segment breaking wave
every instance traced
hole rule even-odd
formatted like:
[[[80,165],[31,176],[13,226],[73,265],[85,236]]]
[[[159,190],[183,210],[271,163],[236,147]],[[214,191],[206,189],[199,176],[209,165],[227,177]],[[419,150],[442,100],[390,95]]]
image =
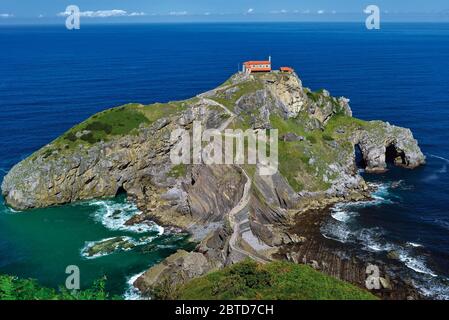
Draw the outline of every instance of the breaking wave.
[[[422,247],[422,245],[417,243],[412,242],[408,242],[405,244],[412,247],[416,247],[414,248],[418,247]]]
[[[425,277],[422,279],[414,280],[414,284],[417,288],[423,295],[433,299],[444,300],[449,300],[449,279],[445,278],[444,279],[433,277]]]
[[[372,195],[373,200],[354,203],[340,203],[334,206],[331,210],[331,219],[321,227],[321,233],[325,238],[348,244],[353,244],[368,252],[386,254],[390,252],[394,252],[400,262],[409,269],[421,275],[418,279],[416,286],[423,294],[434,297],[443,298],[449,298],[449,287],[440,283],[441,277],[436,274],[426,263],[426,258],[421,256],[414,251],[423,245],[412,242],[407,242],[402,245],[389,242],[385,240],[386,230],[380,227],[367,228],[363,228],[357,223],[358,209],[370,206],[375,206],[394,203],[395,196],[389,193],[390,184],[377,184],[373,186],[377,189]],[[424,277],[433,281],[424,281]]]
[[[144,271],[132,276],[127,279],[127,289],[122,297],[126,300],[147,300],[151,299],[147,297],[143,297],[141,293],[138,288],[137,288],[133,285],[136,280],[142,275],[143,275],[145,271]]]
[[[98,207],[94,214],[94,219],[103,224],[107,229],[114,230],[128,231],[136,233],[155,232],[159,235],[164,234],[164,228],[153,222],[147,222],[130,225],[126,225],[127,221],[136,215],[140,215],[142,213],[138,209],[135,204],[127,202],[120,203],[112,199],[110,200],[99,200],[90,202],[89,205]]]

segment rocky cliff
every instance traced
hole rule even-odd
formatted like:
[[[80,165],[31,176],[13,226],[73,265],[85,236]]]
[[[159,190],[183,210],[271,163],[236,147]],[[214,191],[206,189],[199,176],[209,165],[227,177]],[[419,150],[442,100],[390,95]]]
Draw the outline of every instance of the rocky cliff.
[[[217,88],[186,101],[149,105],[132,104],[104,111],[89,118],[12,168],[2,182],[2,192],[8,205],[19,210],[62,204],[79,200],[113,196],[125,190],[144,213],[127,222],[134,223],[147,219],[184,228],[192,234],[192,238],[199,243],[195,252],[179,252],[163,263],[145,273],[136,283],[144,292],[149,292],[156,282],[169,277],[184,279],[193,277],[249,257],[260,262],[269,261],[279,245],[287,243],[298,243],[302,240],[286,231],[294,216],[307,209],[326,206],[337,201],[359,200],[369,196],[367,185],[358,173],[355,162],[355,148],[361,149],[367,172],[381,172],[387,170],[389,163],[407,168],[414,168],[424,163],[425,159],[410,130],[379,121],[363,121],[352,117],[348,99],[332,97],[326,90],[314,92],[304,87],[296,74],[274,73],[251,75],[237,74]],[[176,129],[192,131],[193,121],[200,121],[205,128],[255,130],[275,128],[279,130],[279,171],[271,176],[260,176],[256,165],[173,165],[169,158],[170,152],[180,141],[170,135]]]

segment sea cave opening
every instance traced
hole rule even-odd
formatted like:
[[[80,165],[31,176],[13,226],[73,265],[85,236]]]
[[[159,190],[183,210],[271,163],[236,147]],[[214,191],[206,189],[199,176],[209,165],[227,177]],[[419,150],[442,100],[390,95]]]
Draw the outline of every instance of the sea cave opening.
[[[386,149],[385,160],[388,166],[395,165],[406,165],[406,161],[404,152],[403,151],[398,149],[394,144],[389,144]]]
[[[354,148],[355,150],[355,164],[358,170],[359,169],[365,169],[367,164],[363,156],[363,153],[361,149],[359,144],[356,144]]]
[[[115,196],[116,197],[120,197],[118,196],[124,195],[126,196],[127,195],[127,191],[125,190],[123,186],[120,186],[117,190]]]

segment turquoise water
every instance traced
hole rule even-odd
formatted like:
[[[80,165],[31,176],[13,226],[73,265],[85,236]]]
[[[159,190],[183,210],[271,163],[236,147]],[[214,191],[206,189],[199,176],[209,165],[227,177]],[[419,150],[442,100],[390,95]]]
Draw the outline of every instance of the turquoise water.
[[[125,219],[138,211],[134,205],[128,202],[123,195],[115,199],[100,200],[84,202],[58,207],[32,210],[25,212],[14,212],[2,205],[0,215],[0,272],[38,279],[41,284],[53,287],[64,285],[66,277],[65,270],[68,265],[77,265],[80,269],[80,277],[82,289],[88,287],[93,281],[107,275],[107,289],[114,294],[123,294],[128,288],[127,282],[130,277],[141,272],[174,252],[179,248],[189,246],[184,234],[171,234],[157,225],[144,226],[139,228],[123,226]],[[94,258],[87,258],[82,255],[82,251],[91,241],[98,241],[117,236],[128,236],[136,242],[137,246],[130,251],[117,251],[111,254]],[[111,219],[109,215],[120,210],[122,219]]]

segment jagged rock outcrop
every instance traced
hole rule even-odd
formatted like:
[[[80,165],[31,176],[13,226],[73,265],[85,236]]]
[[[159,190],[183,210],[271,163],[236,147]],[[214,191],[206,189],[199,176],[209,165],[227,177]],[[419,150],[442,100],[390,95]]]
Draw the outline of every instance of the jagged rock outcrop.
[[[417,142],[413,137],[412,132],[408,129],[395,126],[378,121],[374,121],[369,124],[368,129],[355,131],[353,144],[360,146],[363,158],[366,163],[366,170],[370,172],[382,172],[386,170],[388,161],[400,166],[408,168],[415,168],[425,163],[425,158],[419,147]]]
[[[134,284],[140,291],[144,295],[150,295],[157,285],[163,283],[170,287],[174,287],[185,282],[186,281],[195,277],[201,276],[210,271],[211,267],[208,261],[203,254],[196,252],[188,252],[183,250],[179,250],[174,254],[165,259],[162,263],[158,264],[147,271],[136,280]]]

